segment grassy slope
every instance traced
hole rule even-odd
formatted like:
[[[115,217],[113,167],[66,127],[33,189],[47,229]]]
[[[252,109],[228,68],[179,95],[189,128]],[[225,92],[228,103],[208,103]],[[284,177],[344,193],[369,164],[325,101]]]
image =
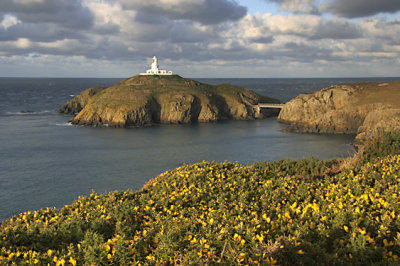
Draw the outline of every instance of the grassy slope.
[[[340,171],[335,160],[322,162],[313,159],[296,161],[287,160],[270,163],[258,163],[251,166],[242,166],[231,163],[203,163],[183,166],[175,170],[166,172],[151,181],[139,192],[116,192],[105,195],[93,194],[88,197],[81,197],[71,205],[58,210],[50,209],[20,214],[0,224],[0,263],[7,264],[39,263],[94,264],[160,264],[164,263],[189,264],[220,263],[228,265],[235,264],[288,264],[307,265],[314,264],[385,265],[396,262],[400,253],[400,156],[394,154],[399,153],[400,135],[394,134],[373,143],[357,156],[359,162],[350,169]]]
[[[357,104],[362,105],[379,103],[386,104],[390,104],[394,108],[400,108],[400,82],[393,82],[389,83],[372,83],[354,84],[354,86],[360,86],[363,90],[358,91],[357,100]]]
[[[234,98],[239,96],[243,89],[229,84],[222,84],[218,86],[214,86],[183,78],[177,75],[171,76],[150,76],[137,76],[126,79],[103,91],[95,95],[91,102],[95,108],[100,108],[104,106],[114,108],[124,105],[134,108],[145,104],[147,99],[151,97],[162,100],[162,96],[165,95],[188,93],[195,95],[203,102],[208,102],[212,98],[218,95],[224,94]],[[279,102],[278,100],[263,96],[260,98],[265,102]]]

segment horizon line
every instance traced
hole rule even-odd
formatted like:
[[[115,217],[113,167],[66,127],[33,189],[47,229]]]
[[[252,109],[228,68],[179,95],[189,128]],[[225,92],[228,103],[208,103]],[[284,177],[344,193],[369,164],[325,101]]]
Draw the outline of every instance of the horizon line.
[[[386,78],[393,79],[400,78],[400,76],[336,76],[328,77],[330,76],[320,77],[298,77],[294,76],[292,77],[185,77],[183,78],[196,79],[343,79],[347,78],[352,79],[377,79]],[[70,79],[125,79],[140,75],[140,74],[128,77],[95,77],[87,76],[89,77],[69,76],[64,76],[66,77],[60,76],[0,76],[1,79],[13,78],[30,79],[46,79],[44,78],[51,79],[51,78],[58,79],[63,79],[61,78]],[[178,73],[174,75],[179,75]]]

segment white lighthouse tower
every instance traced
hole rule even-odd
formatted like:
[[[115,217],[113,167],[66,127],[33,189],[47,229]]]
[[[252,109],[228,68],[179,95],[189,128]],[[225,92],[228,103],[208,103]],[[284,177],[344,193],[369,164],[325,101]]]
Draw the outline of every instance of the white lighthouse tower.
[[[140,73],[140,75],[172,75],[172,71],[163,70],[159,70],[158,60],[156,56],[154,56],[152,60],[153,60],[151,65],[151,69],[149,69],[145,72],[147,73]]]

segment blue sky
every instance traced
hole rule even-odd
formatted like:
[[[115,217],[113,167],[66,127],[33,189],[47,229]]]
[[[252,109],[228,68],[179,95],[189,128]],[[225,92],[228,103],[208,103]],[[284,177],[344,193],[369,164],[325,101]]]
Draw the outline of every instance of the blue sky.
[[[0,76],[27,77],[128,77],[146,71],[153,55],[159,56],[160,67],[187,77],[343,77],[399,76],[400,70],[400,0],[394,0],[360,0],[149,0],[1,0],[0,19]]]

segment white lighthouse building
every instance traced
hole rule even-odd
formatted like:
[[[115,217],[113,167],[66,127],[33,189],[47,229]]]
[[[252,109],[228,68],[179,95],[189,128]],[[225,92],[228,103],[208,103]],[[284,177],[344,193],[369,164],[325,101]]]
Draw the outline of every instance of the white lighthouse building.
[[[145,72],[147,73],[140,73],[140,75],[172,75],[172,71],[163,70],[159,70],[158,60],[156,56],[154,56],[153,59],[153,61],[151,65],[151,69],[149,69]]]

